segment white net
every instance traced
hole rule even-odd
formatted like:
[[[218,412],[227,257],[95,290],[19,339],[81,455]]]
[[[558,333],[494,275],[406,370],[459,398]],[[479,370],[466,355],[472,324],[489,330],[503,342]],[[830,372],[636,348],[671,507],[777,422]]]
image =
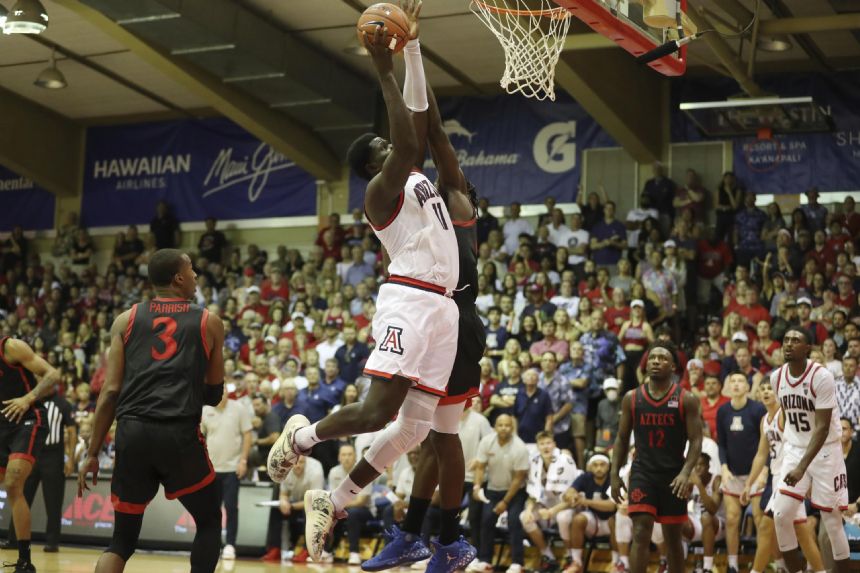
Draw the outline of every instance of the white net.
[[[554,83],[555,70],[571,21],[570,12],[549,0],[532,0],[528,6],[525,0],[471,0],[470,8],[493,33],[502,45],[505,53],[505,69],[499,84],[510,94],[518,93],[540,100],[546,99],[555,100]]]

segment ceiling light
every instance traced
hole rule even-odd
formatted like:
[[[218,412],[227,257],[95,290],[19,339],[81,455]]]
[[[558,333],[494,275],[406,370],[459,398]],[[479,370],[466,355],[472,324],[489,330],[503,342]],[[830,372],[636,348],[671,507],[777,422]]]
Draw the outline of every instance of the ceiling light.
[[[64,76],[57,67],[54,53],[52,51],[51,60],[51,65],[40,73],[34,83],[34,85],[47,89],[62,89],[67,87],[67,82]]]
[[[357,38],[354,38],[347,46],[343,48],[343,52],[350,55],[359,56],[371,56],[366,47],[359,42]]]
[[[758,49],[769,52],[782,52],[790,50],[793,46],[788,37],[786,36],[773,36],[771,37],[762,37],[758,39],[757,44]]]
[[[39,34],[47,28],[49,18],[46,10],[39,0],[18,0],[9,12],[5,23],[3,29],[4,34]]]

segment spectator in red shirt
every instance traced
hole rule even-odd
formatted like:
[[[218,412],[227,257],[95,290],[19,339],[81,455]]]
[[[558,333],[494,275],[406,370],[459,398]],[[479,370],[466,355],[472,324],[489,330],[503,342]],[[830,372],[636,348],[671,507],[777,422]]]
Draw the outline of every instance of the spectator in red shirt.
[[[716,441],[717,437],[716,417],[717,411],[722,405],[730,401],[729,397],[722,394],[723,385],[719,377],[714,375],[706,375],[703,383],[704,395],[700,398],[701,404],[702,417],[707,426],[711,438]]]
[[[567,361],[569,354],[569,345],[567,341],[559,339],[555,336],[556,332],[556,324],[551,320],[545,320],[541,326],[541,330],[543,335],[542,339],[530,345],[529,352],[532,356],[534,361],[539,361],[544,352],[551,352],[555,353],[559,362],[563,362]]]
[[[763,372],[767,372],[781,365],[781,361],[779,356],[774,353],[781,347],[781,343],[775,340],[771,339],[771,326],[768,320],[761,320],[757,325],[757,339],[752,343],[751,348],[753,355],[753,363]]]
[[[324,238],[327,231],[331,231],[330,238],[330,243],[338,252],[345,241],[345,232],[340,223],[340,215],[336,213],[331,213],[328,218],[328,225],[322,228],[318,233],[315,244],[324,248],[325,250]]]
[[[743,301],[738,301],[735,311],[741,316],[744,322],[744,327],[747,329],[755,330],[759,322],[764,321],[769,323],[771,319],[769,311],[765,307],[759,303],[759,295],[757,286],[749,286],[746,291]]]
[[[271,269],[271,278],[263,279],[260,289],[260,297],[263,305],[268,306],[277,300],[289,300],[289,287],[287,283],[283,278],[282,272],[279,268],[275,267]]]
[[[618,335],[621,327],[626,321],[630,319],[631,309],[627,304],[625,300],[625,295],[623,290],[619,288],[615,288],[612,292],[612,305],[606,309],[604,314],[607,324],[607,328],[615,334]]]
[[[835,265],[836,261],[836,253],[829,248],[828,249],[826,233],[822,230],[817,230],[813,236],[814,244],[812,249],[806,253],[805,260],[814,260],[818,269],[822,270],[826,268],[828,264]]]
[[[851,278],[847,275],[839,275],[836,281],[836,295],[834,298],[834,304],[839,307],[845,308],[848,315],[852,314],[857,298],[853,289]]]
[[[709,240],[703,239],[698,241],[697,245],[698,257],[697,272],[699,279],[698,299],[700,304],[705,305],[711,303],[711,289],[713,281],[732,265],[733,257],[729,245],[723,240],[712,236]]]
[[[847,229],[851,238],[855,240],[860,239],[860,213],[855,212],[856,201],[853,196],[849,195],[844,199],[842,213],[834,215],[834,220],[839,222],[843,227]]]
[[[247,297],[245,305],[240,312],[240,316],[244,316],[246,311],[250,310],[260,315],[264,320],[268,315],[268,306],[261,301],[260,288],[256,286],[251,286],[246,289]]]

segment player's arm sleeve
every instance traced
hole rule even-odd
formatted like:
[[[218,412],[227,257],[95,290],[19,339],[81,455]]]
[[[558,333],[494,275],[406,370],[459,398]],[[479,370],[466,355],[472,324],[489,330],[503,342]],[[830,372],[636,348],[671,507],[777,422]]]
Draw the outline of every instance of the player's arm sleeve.
[[[426,112],[429,106],[427,94],[425,73],[420,48],[420,43],[418,38],[408,41],[403,51],[405,66],[405,76],[403,92],[404,101],[409,109],[414,112]]]

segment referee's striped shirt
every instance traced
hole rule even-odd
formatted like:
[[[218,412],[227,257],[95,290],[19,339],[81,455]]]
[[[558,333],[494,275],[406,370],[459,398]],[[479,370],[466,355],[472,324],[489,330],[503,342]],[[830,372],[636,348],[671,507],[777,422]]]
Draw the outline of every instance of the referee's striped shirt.
[[[46,447],[58,447],[62,448],[64,444],[64,428],[74,424],[74,420],[72,416],[71,405],[64,399],[55,395],[44,402],[47,412],[46,418],[48,431],[45,443]]]

